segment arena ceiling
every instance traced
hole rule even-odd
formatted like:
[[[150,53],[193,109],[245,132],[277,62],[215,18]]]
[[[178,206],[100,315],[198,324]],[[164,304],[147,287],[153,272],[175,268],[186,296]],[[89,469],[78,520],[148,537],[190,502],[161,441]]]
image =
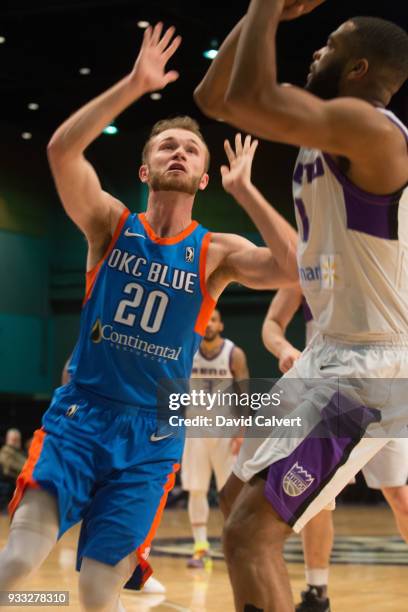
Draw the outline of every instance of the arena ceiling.
[[[75,109],[129,72],[137,53],[143,31],[137,24],[141,19],[153,23],[162,19],[166,25],[174,24],[183,37],[183,43],[172,64],[181,74],[179,81],[166,89],[160,100],[151,100],[147,95],[137,107],[126,112],[119,118],[118,125],[121,130],[131,130],[150,124],[159,118],[183,112],[201,117],[192,99],[192,92],[210,63],[202,54],[216,42],[220,43],[229,30],[245,11],[248,5],[248,0],[47,0],[12,0],[0,3],[0,34],[5,40],[0,46],[1,122],[8,124],[7,137],[19,139],[24,132],[32,133],[32,141],[45,142],[59,123]],[[322,45],[329,33],[348,17],[357,14],[371,14],[391,19],[407,29],[407,12],[406,1],[372,0],[328,0],[315,14],[283,26],[279,38],[279,56],[280,76],[283,80],[302,84],[314,49]],[[397,109],[406,119],[407,87],[397,101]],[[89,68],[89,74],[80,74],[82,68]],[[31,110],[28,104],[36,104],[39,108]]]

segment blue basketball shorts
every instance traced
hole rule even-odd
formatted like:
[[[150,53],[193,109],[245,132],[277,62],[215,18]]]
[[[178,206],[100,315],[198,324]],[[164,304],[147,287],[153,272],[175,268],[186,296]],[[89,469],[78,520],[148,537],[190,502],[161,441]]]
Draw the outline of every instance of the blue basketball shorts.
[[[9,507],[10,514],[13,514],[27,487],[40,487],[57,496],[60,522],[59,536],[79,521],[83,520],[78,550],[79,565],[84,556],[113,566],[131,553],[137,554],[141,585],[152,572],[146,560],[169,493],[173,486],[183,451],[184,433],[177,429],[171,434],[157,435],[158,425],[155,411],[117,404],[83,390],[71,383],[56,390],[49,408],[43,418],[43,427],[35,432],[28,459],[18,479],[15,493]]]

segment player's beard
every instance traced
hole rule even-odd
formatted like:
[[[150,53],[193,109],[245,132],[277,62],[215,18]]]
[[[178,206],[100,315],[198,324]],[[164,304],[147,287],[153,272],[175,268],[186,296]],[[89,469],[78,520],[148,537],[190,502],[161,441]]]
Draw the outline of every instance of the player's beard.
[[[196,176],[190,177],[183,173],[171,174],[173,173],[159,173],[151,170],[149,183],[152,191],[172,191],[186,193],[190,195],[194,195],[197,193],[201,179],[201,176]]]
[[[208,341],[212,341],[217,337],[218,333],[217,331],[209,330],[207,332],[207,329],[204,335],[204,340]]]
[[[338,97],[340,92],[340,83],[344,65],[342,61],[338,60],[333,62],[324,68],[312,74],[310,81],[305,86],[306,90],[324,100],[330,100]]]

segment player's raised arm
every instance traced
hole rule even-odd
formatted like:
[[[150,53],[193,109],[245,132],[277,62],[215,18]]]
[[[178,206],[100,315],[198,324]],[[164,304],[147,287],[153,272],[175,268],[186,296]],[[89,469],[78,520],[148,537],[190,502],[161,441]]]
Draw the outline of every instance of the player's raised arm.
[[[239,37],[230,83],[223,106],[224,114],[222,118],[236,126],[263,138],[318,149],[347,158],[356,164],[357,170],[351,178],[363,188],[378,193],[389,193],[400,188],[407,180],[406,157],[406,143],[400,130],[384,114],[377,112],[376,106],[385,107],[408,76],[408,36],[399,28],[390,23],[388,28],[352,19],[346,22],[329,37],[325,45],[314,54],[306,89],[281,85],[277,82],[276,65],[276,32],[284,10],[293,4],[293,0],[252,0]],[[297,16],[316,7],[323,0],[305,0]],[[384,162],[392,154],[395,161],[392,171],[383,177]],[[380,34],[387,40],[387,51],[376,42]],[[371,31],[371,44],[366,43],[366,31]],[[380,33],[377,37],[374,31],[377,26]]]
[[[177,79],[178,75],[175,71],[166,71],[166,65],[180,44],[181,37],[174,37],[174,28],[170,28],[162,35],[162,24],[158,23],[154,28],[146,28],[139,54],[131,72],[115,85],[80,109],[61,125],[53,135],[48,146],[48,157],[57,188],[66,212],[85,234],[90,242],[102,245],[108,240],[123,209],[123,205],[103,190],[92,166],[85,158],[84,151],[99,135],[110,122],[130,105],[146,93],[164,88],[167,84]]]
[[[272,257],[268,270],[268,257],[262,250],[247,246],[242,243],[238,252],[233,252],[228,260],[238,272],[241,277],[245,269],[250,275],[254,272],[258,275],[266,272],[266,278],[270,279],[272,274],[277,273],[281,279],[283,273],[287,281],[295,282],[298,278],[298,272],[296,256],[297,234],[293,228],[270,204],[253,184],[251,178],[252,164],[258,141],[252,141],[250,136],[246,137],[243,143],[240,133],[235,136],[235,148],[233,149],[228,140],[224,143],[228,164],[221,167],[222,182],[224,189],[234,197],[251,218],[261,235],[270,251]],[[269,286],[280,286],[275,284]]]
[[[215,118],[219,118],[225,115],[224,102],[225,95],[228,88],[235,57],[236,50],[245,17],[243,17],[234,27],[223,42],[219,49],[216,57],[212,62],[206,74],[194,91],[194,99],[202,112]]]
[[[274,297],[270,305],[262,327],[262,339],[265,346],[279,361],[279,368],[281,372],[286,373],[292,366],[301,353],[285,338],[286,329],[300,305],[302,300],[302,294],[300,286],[289,288],[283,288],[278,291]]]

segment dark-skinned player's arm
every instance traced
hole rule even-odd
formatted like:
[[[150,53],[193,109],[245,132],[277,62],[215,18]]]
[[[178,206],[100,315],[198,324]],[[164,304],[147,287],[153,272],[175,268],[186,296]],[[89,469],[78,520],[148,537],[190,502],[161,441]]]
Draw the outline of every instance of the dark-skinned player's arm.
[[[112,120],[129,106],[146,93],[164,88],[167,84],[177,79],[179,75],[174,71],[166,72],[166,64],[175,52],[182,39],[178,36],[173,38],[175,28],[169,28],[162,36],[162,23],[145,30],[141,49],[131,72],[115,85],[87,104],[75,113],[59,127],[52,137],[47,150],[52,173],[63,205],[67,213],[87,237],[88,241],[102,248],[110,238],[124,207],[120,202],[103,190],[95,171],[83,154],[86,149]]]
[[[354,98],[341,98],[330,101],[324,101],[300,88],[282,85],[277,82],[276,63],[276,34],[281,15],[290,0],[252,0],[239,37],[229,86],[223,104],[224,114],[219,117],[246,131],[266,139],[301,146],[319,149],[332,154],[346,157],[358,168],[363,187],[371,187],[379,193],[390,193],[399,189],[407,181],[406,143],[401,132],[387,117],[380,113],[370,103]],[[300,5],[302,9],[296,16],[309,12],[324,0],[304,0]],[[364,60],[356,64],[354,77],[358,78],[359,72],[366,70],[367,66]],[[384,174],[384,158],[395,160]]]
[[[224,145],[229,164],[221,167],[222,182],[224,188],[243,208],[254,223],[268,248],[256,247],[244,238],[230,235],[231,247],[224,265],[228,269],[232,279],[242,284],[256,288],[271,288],[292,285],[298,282],[298,271],[296,254],[297,242],[297,233],[293,228],[271,205],[253,184],[251,178],[253,158],[258,144],[256,140],[252,141],[250,136],[246,137],[242,143],[241,134],[236,134],[234,151],[229,142],[225,141]]]
[[[216,57],[212,62],[204,77],[194,91],[194,98],[197,104],[204,114],[217,118],[223,117],[225,113],[224,104],[224,100],[229,84],[240,34],[245,20],[245,15],[234,27],[225,39],[219,49]],[[281,16],[281,20],[287,20],[293,18],[298,15],[298,8],[296,8],[297,0],[290,0],[290,6],[286,7]]]
[[[196,88],[194,92],[194,97],[195,101],[204,114],[217,118],[221,118],[225,113],[224,104],[224,100],[229,84],[239,37],[245,17],[243,17],[234,27],[223,42],[218,52],[216,57],[212,62],[204,78]]]
[[[283,288],[278,291],[271,302],[262,327],[262,339],[265,346],[279,361],[279,368],[282,373],[286,373],[292,366],[301,353],[286,339],[285,334],[287,327],[301,304],[302,300],[302,292],[300,286],[290,288]]]

